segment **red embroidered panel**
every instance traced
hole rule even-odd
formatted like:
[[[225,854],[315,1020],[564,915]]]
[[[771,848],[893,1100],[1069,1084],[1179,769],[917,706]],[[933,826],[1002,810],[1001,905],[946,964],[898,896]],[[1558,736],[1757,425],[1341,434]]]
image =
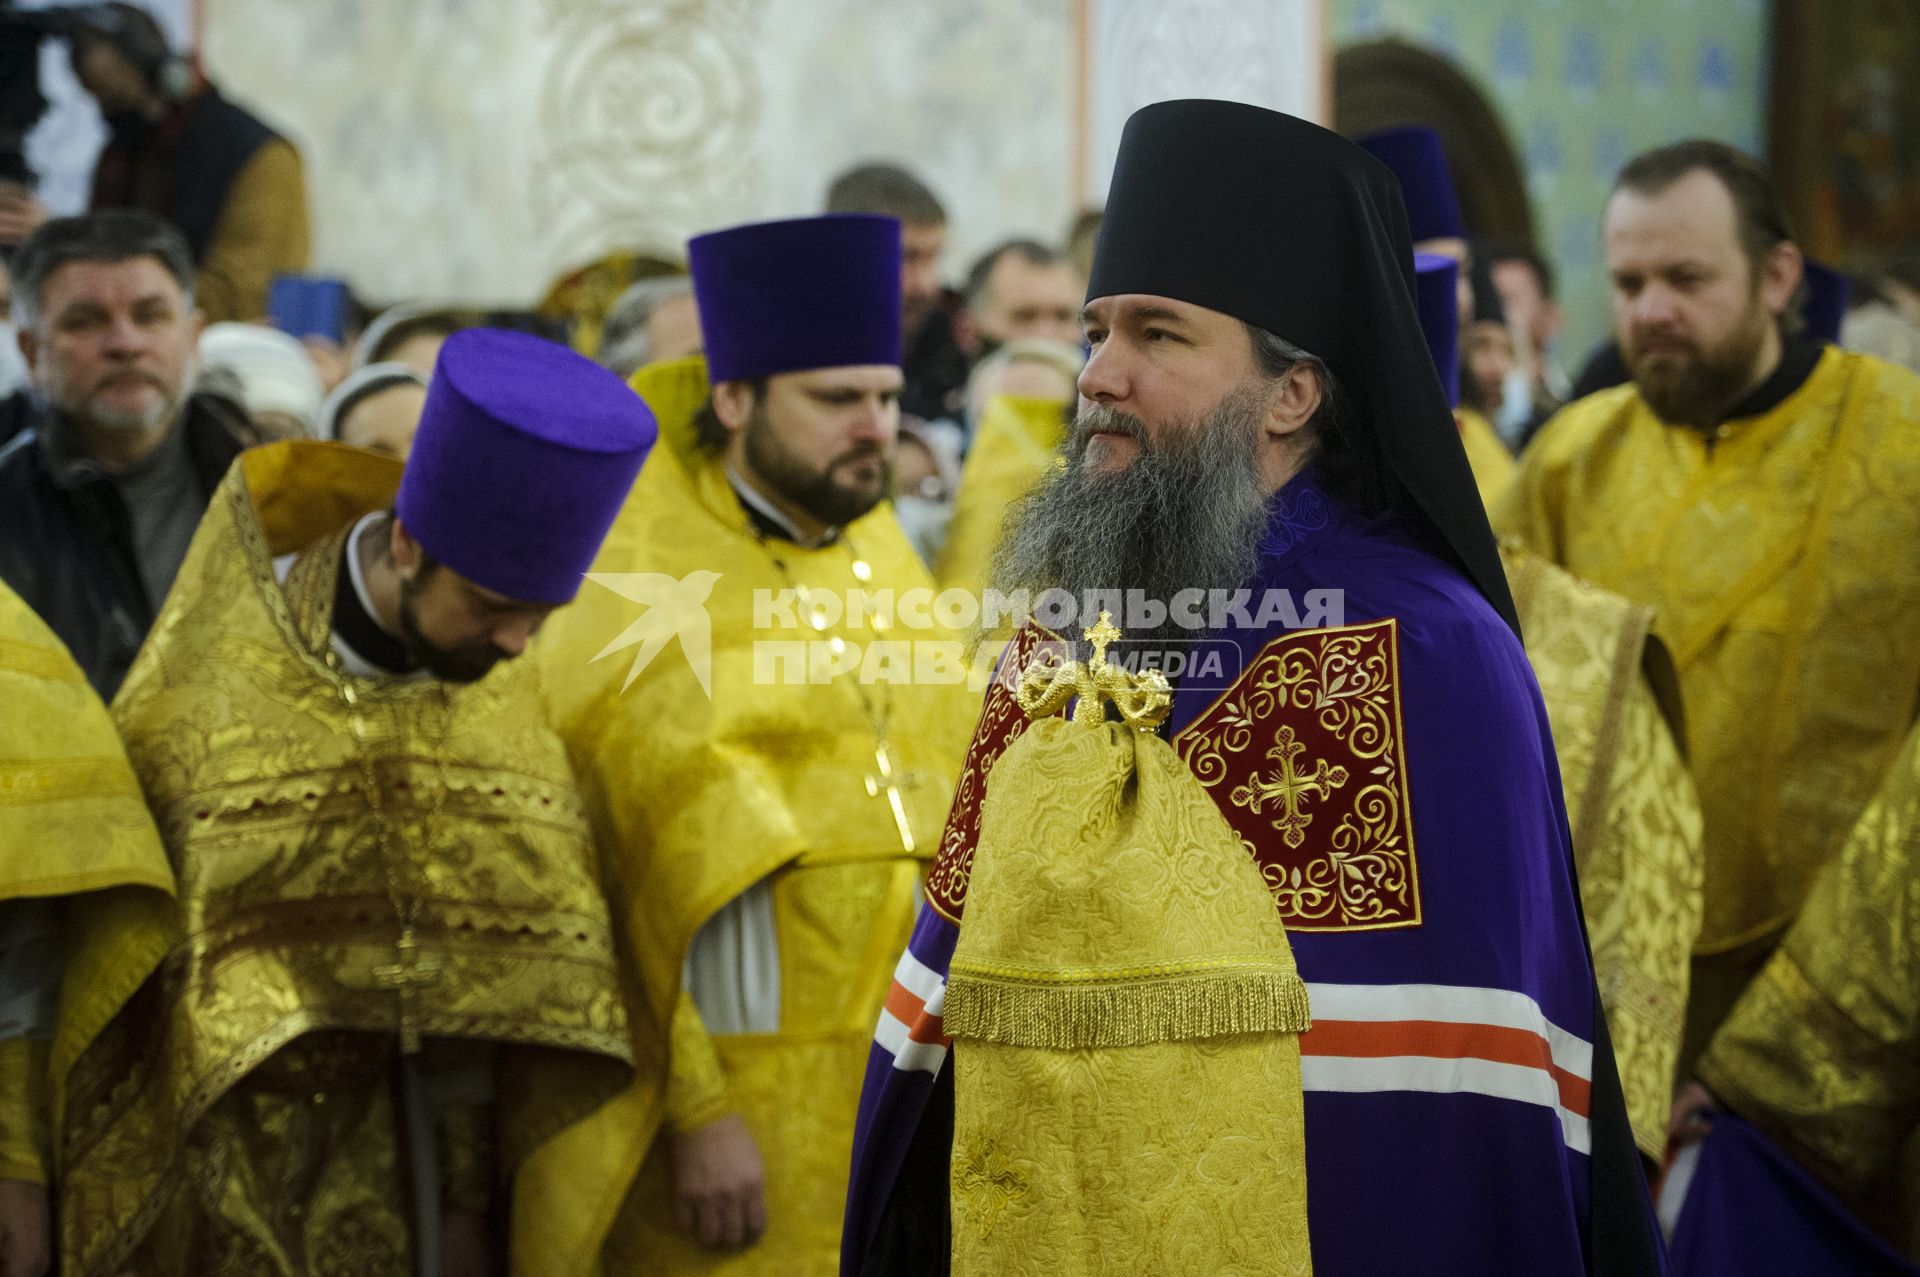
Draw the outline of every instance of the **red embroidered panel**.
[[[1055,633],[1030,623],[1017,633],[1002,657],[985,697],[982,712],[957,784],[945,830],[926,882],[926,895],[937,911],[957,925],[963,914],[974,852],[979,838],[981,811],[989,772],[1007,748],[1022,734],[1030,721],[1013,696],[1022,671],[1046,649],[1057,645],[1063,654],[1067,646]]]
[[[1397,622],[1390,618],[1364,625],[1293,633],[1267,644],[1231,688],[1176,737],[1176,748],[1253,856],[1288,928],[1306,932],[1414,927],[1422,918],[1408,791],[1398,674]]]

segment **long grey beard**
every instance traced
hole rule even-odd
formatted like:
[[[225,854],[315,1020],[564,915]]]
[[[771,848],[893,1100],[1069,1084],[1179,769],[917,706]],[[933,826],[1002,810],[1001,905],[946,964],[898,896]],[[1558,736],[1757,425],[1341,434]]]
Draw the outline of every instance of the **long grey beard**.
[[[1047,591],[1063,591],[1081,602],[1094,595],[1133,592],[1166,605],[1183,590],[1231,591],[1246,584],[1256,569],[1271,496],[1260,474],[1257,446],[1267,395],[1249,387],[1228,396],[1206,419],[1165,432],[1171,441],[1149,446],[1140,420],[1098,405],[1082,410],[1062,450],[1068,464],[1012,508],[989,578],[1004,598],[1026,591],[1037,603]],[[1092,434],[1109,429],[1131,434],[1141,445],[1132,462],[1116,472],[1090,469],[1085,454]],[[1170,612],[1160,625],[1142,625],[1140,616],[1114,616],[1130,639],[1172,640],[1197,637],[1176,625]],[[1075,630],[1093,624],[1098,615],[1075,615]]]

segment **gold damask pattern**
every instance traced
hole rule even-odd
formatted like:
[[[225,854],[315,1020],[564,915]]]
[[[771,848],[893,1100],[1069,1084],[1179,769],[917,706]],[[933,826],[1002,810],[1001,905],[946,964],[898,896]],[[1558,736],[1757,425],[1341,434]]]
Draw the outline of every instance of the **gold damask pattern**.
[[[108,713],[56,636],[15,593],[0,582],[0,705],[6,708],[6,727],[0,737],[0,899],[73,894],[124,885],[170,890],[172,882],[151,816]]]
[[[1642,670],[1651,612],[1559,570],[1539,557],[1508,543],[1501,548],[1532,665],[1546,706],[1560,768],[1597,982],[1608,1019],[1632,1128],[1640,1150],[1656,1161],[1662,1157],[1687,997],[1690,955],[1701,922],[1701,819],[1697,798],[1671,729]]]
[[[1209,789],[1253,858],[1289,929],[1308,931],[1360,930],[1418,926],[1421,918],[1417,864],[1408,793],[1398,671],[1397,622],[1391,618],[1362,625],[1288,634],[1269,642],[1230,688],[1181,731],[1174,744],[1194,775]]]
[[[1210,797],[1157,735],[1046,718],[1018,737],[992,770],[967,913],[949,975],[945,1024],[954,1041],[955,1125],[952,1168],[953,1272],[959,1277],[1016,1273],[1293,1274],[1310,1272],[1298,1034],[1309,1026],[1306,1002],[1283,927],[1259,876]]]
[[[81,962],[124,1000],[104,1030],[72,1047],[60,1152],[65,1171],[61,1250],[74,1273],[114,1273],[143,1242],[229,1256],[247,1272],[378,1271],[394,1228],[406,1236],[405,1197],[378,1174],[380,1139],[335,1117],[260,1098],[311,1067],[317,1041],[345,1040],[346,1068],[377,1067],[342,1084],[352,1092],[389,1086],[379,1060],[394,1048],[401,998],[377,976],[394,958],[398,929],[382,856],[400,850],[419,902],[418,945],[442,976],[418,994],[418,1027],[429,1036],[505,1043],[497,1124],[503,1170],[537,1159],[550,1138],[600,1105],[630,1076],[625,1011],[596,857],[561,745],[546,726],[538,676],[531,663],[511,663],[470,688],[350,678],[322,659],[342,526],[391,498],[399,467],[334,445],[290,444],[248,452],[219,490],[160,618],[116,702],[115,711],[180,882],[180,909],[154,929],[104,925],[81,938]],[[272,1221],[292,1210],[308,1221],[338,1215],[338,1227],[286,1231]],[[282,592],[271,558],[308,550]],[[289,1138],[306,1131],[310,1142],[290,1148],[253,1130],[257,1121]],[[289,1250],[306,1230],[321,1251],[296,1262]],[[372,803],[362,749],[381,792]],[[347,1152],[370,1140],[365,1168]],[[391,1138],[390,1114],[366,1119]]]
[[[1908,552],[1920,539],[1920,378],[1870,359],[1829,348],[1806,383],[1769,415],[1723,425],[1713,435],[1659,423],[1630,385],[1593,396],[1561,412],[1528,450],[1518,480],[1494,512],[1496,526],[1580,576],[1654,609],[1656,629],[1672,652],[1685,702],[1689,755],[1704,814],[1704,919],[1696,953],[1715,956],[1776,935],[1796,914],[1814,876],[1844,840],[1914,717],[1920,690],[1920,557]],[[1726,1012],[1695,997],[1689,1016],[1709,1027]]]
[[[613,1170],[613,1195],[582,1191],[577,1169],[553,1162],[536,1185],[552,1206],[542,1248],[613,1272],[825,1275],[835,1272],[858,1093],[874,1024],[915,913],[931,837],[907,854],[885,787],[874,785],[876,727],[850,677],[789,682],[767,671],[758,644],[837,640],[858,653],[876,639],[951,640],[945,631],[908,631],[896,618],[885,635],[847,616],[824,630],[770,623],[755,603],[785,590],[905,592],[931,583],[886,507],[856,520],[834,544],[812,549],[781,545],[784,574],[752,531],[719,461],[694,443],[691,418],[708,394],[703,362],[693,359],[643,368],[633,383],[658,416],[661,436],[596,564],[596,573],[716,574],[706,605],[712,639],[710,694],[677,644],[650,659],[626,687],[630,657],[593,658],[636,619],[633,603],[594,582],[542,632],[539,658],[611,857],[612,894],[624,914],[639,986],[637,1048],[658,1061],[574,1143],[578,1159]],[[753,1249],[717,1257],[673,1226],[661,1123],[712,1115],[720,1104],[741,1115],[765,1155],[770,1231]],[[781,964],[780,1031],[687,1041],[687,1033],[707,1034],[681,992],[685,958],[698,928],[751,886],[770,883]],[[886,736],[904,814],[915,831],[933,831],[946,814],[976,699],[963,684],[900,683],[864,689],[889,713]]]
[[[1773,1134],[1835,1189],[1858,1213],[1910,1254],[1920,1255],[1920,1169],[1908,1153],[1920,1119],[1920,731],[1914,731],[1841,852],[1821,873],[1794,927],[1720,1029],[1699,1065],[1699,1075],[1729,1107]]]
[[[935,566],[935,578],[943,589],[956,588],[981,593],[988,583],[987,579],[1009,512],[1047,472],[1067,431],[1068,405],[1049,400],[995,396],[983,408],[967,453],[948,533]]]

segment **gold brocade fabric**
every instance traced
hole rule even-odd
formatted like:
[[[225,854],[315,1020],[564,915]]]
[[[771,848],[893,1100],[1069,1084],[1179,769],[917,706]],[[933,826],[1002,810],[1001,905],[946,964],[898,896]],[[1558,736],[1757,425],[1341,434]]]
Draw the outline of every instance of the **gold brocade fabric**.
[[[0,582],[0,899],[70,895],[126,885],[171,892],[173,881],[151,816],[109,715],[60,641],[13,591]]]
[[[583,1194],[563,1175],[549,1186],[558,1208],[546,1242],[555,1252],[592,1259],[605,1241],[610,1272],[624,1256],[647,1256],[645,1272],[805,1273],[834,1271],[858,1090],[873,1025],[913,918],[918,877],[938,840],[979,696],[964,682],[886,681],[874,656],[915,658],[902,644],[958,643],[953,634],[843,605],[816,630],[806,607],[782,592],[803,589],[844,605],[853,589],[903,596],[932,584],[886,507],[855,521],[835,543],[813,550],[757,540],[719,462],[694,445],[691,418],[708,394],[703,361],[693,359],[643,368],[634,383],[659,418],[661,434],[580,598],[542,633],[539,658],[606,845],[620,850],[611,867],[641,991],[636,1049],[644,1057],[634,1087],[580,1139],[574,1155],[634,1186],[609,1198]],[[755,1248],[734,1257],[698,1250],[670,1231],[663,1156],[648,1157],[665,1116],[669,1073],[705,1052],[672,1049],[673,1025],[698,1021],[682,1007],[682,965],[698,927],[755,884],[771,877],[781,966],[781,1032],[761,1038],[715,1038],[730,1110],[741,1113],[765,1154],[770,1231]],[[885,716],[892,776],[915,846],[907,852],[876,756],[875,714]],[[800,643],[817,662],[853,660],[837,677],[785,659]]]
[[[1530,446],[1515,483],[1494,511],[1495,527],[1584,578],[1653,609],[1657,631],[1672,654],[1684,699],[1689,757],[1704,816],[1704,918],[1697,953],[1715,956],[1776,935],[1796,914],[1816,873],[1843,841],[1914,718],[1920,678],[1920,508],[1920,378],[1872,359],[1828,348],[1806,382],[1770,413],[1703,432],[1658,422],[1631,384],[1597,394],[1564,409]],[[1726,1007],[1704,1007],[1697,989],[1689,1018],[1715,1023]]]
[[[57,637],[13,591],[0,582],[0,900],[67,896],[66,910],[74,916],[125,907],[163,908],[174,883],[157,830],[109,714]],[[0,1079],[0,1176],[45,1181],[48,1172],[50,1107],[49,1043],[3,1043],[7,1065]],[[111,1011],[97,985],[71,980],[65,984],[65,1024],[97,1026]]]
[[[707,1274],[830,1277],[837,1273],[854,1123],[872,1028],[917,908],[917,863],[903,860],[783,868],[773,876],[775,923],[781,950],[781,1032],[711,1036],[724,1083],[725,1111],[740,1114],[759,1149],[765,1171],[768,1229],[754,1248],[733,1254],[711,1251],[680,1231],[672,1219],[667,1146],[655,1142],[608,1240],[604,1262],[608,1273]]]
[[[1920,1122],[1920,730],[1915,730],[1838,856],[1819,875],[1797,922],[1720,1029],[1698,1067],[1699,1076],[1731,1108],[1768,1131],[1831,1185],[1858,1213],[1911,1255],[1920,1259],[1920,1175],[1910,1154]]]
[[[981,413],[962,473],[948,535],[935,566],[935,577],[943,589],[956,588],[978,593],[983,590],[1011,508],[1022,499],[1055,462],[1057,450],[1067,434],[1067,416],[1071,406],[1054,400],[997,396],[989,400]]]
[[[1515,459],[1494,427],[1485,416],[1471,409],[1461,408],[1455,411],[1455,418],[1478,492],[1484,504],[1491,508],[1511,483],[1517,470]]]
[[[1576,579],[1538,557],[1508,543],[1501,548],[1532,666],[1545,702],[1561,773],[1597,981],[1607,1013],[1630,1121],[1639,1149],[1656,1162],[1662,1159],[1687,999],[1690,957],[1702,916],[1701,813],[1684,760],[1643,666],[1650,616],[1648,610]]]
[[[177,912],[105,918],[79,937],[74,967],[121,1000],[104,1029],[67,1045],[60,1250],[69,1273],[115,1273],[134,1255],[143,1271],[346,1272],[410,1272],[410,1223],[386,1097],[402,1014],[427,1038],[503,1043],[496,1113],[500,1171],[527,1174],[552,1155],[557,1138],[630,1080],[627,1022],[597,857],[560,741],[547,726],[534,663],[510,662],[473,686],[352,678],[324,661],[343,532],[356,516],[391,501],[399,466],[334,444],[292,443],[248,451],[218,489],[167,601],[113,708],[180,882]],[[405,998],[389,980],[400,932],[387,870],[416,901],[420,981]],[[516,1273],[552,1270],[519,1242],[530,1221],[515,1196]],[[271,559],[301,551],[282,589]]]
[[[1298,1035],[1309,1026],[1306,992],[1266,886],[1212,800],[1164,741],[1115,724],[1091,726],[1055,718],[1037,721],[995,763],[973,868],[967,922],[951,962],[945,1026],[954,1041],[955,1122],[951,1178],[955,1277],[1032,1273],[1063,1277],[1127,1274],[1286,1275],[1310,1273]]]

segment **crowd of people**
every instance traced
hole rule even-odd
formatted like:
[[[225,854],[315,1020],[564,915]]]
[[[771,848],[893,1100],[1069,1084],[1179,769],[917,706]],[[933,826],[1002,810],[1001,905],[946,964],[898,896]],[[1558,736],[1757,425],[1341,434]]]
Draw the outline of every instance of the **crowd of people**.
[[[865,163],[829,183],[817,215],[731,226],[582,265],[522,312],[454,302],[365,304],[380,282],[313,277],[299,149],[176,59],[140,9],[108,4],[71,38],[75,70],[111,126],[86,213],[53,217],[27,189],[0,185],[0,232],[18,363],[1,365],[0,638],[0,1275],[326,1274],[1527,1273],[1912,1272],[1920,1249],[1920,255],[1851,282],[1805,259],[1763,164],[1718,141],[1678,141],[1630,159],[1600,212],[1613,338],[1574,366],[1546,257],[1475,237],[1434,130],[1416,124],[1351,139],[1272,111],[1221,102],[1160,102],[1129,121],[1106,200],[1051,240],[1009,236],[954,273],[942,203],[902,164]]]

